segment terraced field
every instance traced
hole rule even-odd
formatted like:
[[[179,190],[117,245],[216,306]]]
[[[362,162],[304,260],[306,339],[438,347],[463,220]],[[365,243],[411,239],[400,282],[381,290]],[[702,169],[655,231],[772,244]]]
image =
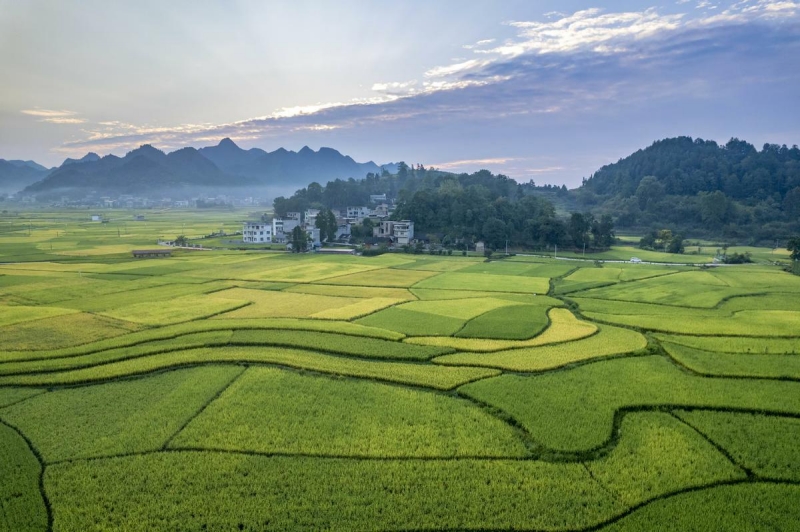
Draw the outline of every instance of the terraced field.
[[[31,234],[11,223],[2,226],[3,258],[19,257],[0,269],[0,530],[516,530],[793,529],[800,518],[800,457],[796,443],[800,435],[800,279],[764,265],[714,269],[616,264],[607,266],[524,257],[487,262],[475,257],[432,257],[395,254],[369,258],[224,251],[175,253],[171,259],[135,260],[117,252],[121,243],[98,237],[97,247],[75,248],[42,218]],[[82,243],[105,227],[75,224]]]

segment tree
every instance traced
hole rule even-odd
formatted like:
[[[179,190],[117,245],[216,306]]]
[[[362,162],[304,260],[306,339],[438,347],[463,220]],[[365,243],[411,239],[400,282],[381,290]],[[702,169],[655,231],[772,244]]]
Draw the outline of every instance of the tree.
[[[615,236],[614,231],[614,225],[612,217],[608,213],[601,216],[600,221],[596,220],[593,221],[591,230],[593,239],[593,246],[601,248],[608,248],[612,245]]]
[[[189,243],[188,239],[185,235],[180,235],[175,239],[174,244],[177,246],[187,246]]]
[[[506,224],[500,219],[492,217],[487,220],[483,225],[482,232],[487,244],[493,249],[497,249],[504,246],[506,237]]]
[[[298,225],[293,228],[291,232],[291,238],[292,252],[297,253],[303,252],[307,250],[310,239],[307,233],[302,227]]]
[[[645,210],[662,199],[665,193],[665,188],[663,184],[658,181],[656,177],[652,176],[644,176],[640,182],[635,194],[639,202],[640,209]]]
[[[336,217],[330,209],[326,209],[319,212],[315,220],[315,226],[320,232],[320,240],[331,242],[335,240],[338,227]]]
[[[793,236],[789,241],[787,246],[787,250],[791,252],[790,258],[794,261],[800,261],[800,236]]]
[[[666,252],[676,254],[681,254],[685,252],[684,241],[684,237],[679,234],[675,234],[670,240],[666,247]]]
[[[589,232],[592,226],[594,219],[591,214],[572,213],[569,223],[568,231],[573,243],[576,248],[580,248],[589,242]]]

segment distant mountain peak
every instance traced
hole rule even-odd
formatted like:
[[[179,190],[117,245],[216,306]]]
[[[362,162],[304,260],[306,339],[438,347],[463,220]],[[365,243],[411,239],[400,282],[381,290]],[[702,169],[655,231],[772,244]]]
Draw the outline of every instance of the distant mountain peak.
[[[218,144],[217,147],[229,149],[233,148],[237,149],[241,149],[233,140],[228,137],[224,137]]]
[[[62,167],[64,165],[78,163],[93,162],[97,161],[101,159],[99,155],[94,152],[90,152],[85,155],[79,159],[68,158],[62,163]]]
[[[312,150],[312,149],[307,146],[305,146],[297,153],[300,155],[308,155],[316,153]]]

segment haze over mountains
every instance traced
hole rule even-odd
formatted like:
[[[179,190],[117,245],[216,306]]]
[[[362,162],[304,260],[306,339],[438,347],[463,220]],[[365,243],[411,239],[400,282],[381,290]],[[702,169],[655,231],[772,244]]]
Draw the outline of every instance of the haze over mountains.
[[[60,196],[84,196],[90,193],[101,195],[146,195],[173,192],[187,192],[200,189],[234,192],[231,188],[249,187],[255,190],[291,190],[304,186],[313,181],[324,183],[334,179],[361,178],[370,173],[380,173],[383,168],[395,172],[396,166],[392,164],[381,167],[373,162],[359,163],[331,148],[320,148],[317,152],[306,146],[297,152],[281,148],[272,152],[254,148],[248,150],[240,149],[232,140],[225,138],[218,145],[198,149],[187,147],[168,154],[149,145],[144,145],[121,157],[110,155],[102,157],[92,152],[79,159],[66,159],[61,166],[49,170],[31,161],[0,161],[0,191],[8,193],[21,191],[25,195],[33,195],[44,198]]]

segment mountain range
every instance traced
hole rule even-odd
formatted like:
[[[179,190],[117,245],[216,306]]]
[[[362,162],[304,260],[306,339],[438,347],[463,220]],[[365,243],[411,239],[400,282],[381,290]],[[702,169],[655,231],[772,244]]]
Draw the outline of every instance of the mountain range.
[[[42,179],[47,176],[51,170],[33,161],[11,160],[0,159],[0,192],[5,193],[13,193],[22,189]]]
[[[45,199],[58,196],[115,195],[121,194],[142,195],[188,192],[199,188],[230,192],[231,187],[272,188],[300,188],[313,181],[324,183],[339,178],[361,178],[370,173],[381,173],[383,167],[391,172],[396,171],[395,163],[380,167],[373,162],[359,163],[334,149],[322,147],[317,152],[306,146],[297,152],[281,148],[271,152],[255,148],[244,150],[227,137],[214,146],[197,149],[190,147],[167,153],[145,144],[121,157],[113,155],[100,156],[92,152],[79,159],[66,159],[59,167],[48,169],[32,161],[0,161],[0,191],[7,192],[21,191],[25,195],[34,195]]]

